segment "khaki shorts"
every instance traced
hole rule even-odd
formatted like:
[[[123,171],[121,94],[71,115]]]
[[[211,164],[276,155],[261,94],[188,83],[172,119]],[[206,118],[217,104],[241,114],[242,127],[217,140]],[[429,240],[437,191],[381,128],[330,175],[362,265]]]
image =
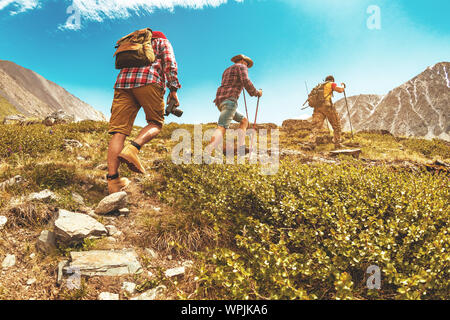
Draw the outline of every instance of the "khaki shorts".
[[[119,133],[129,136],[131,133],[135,119],[141,107],[143,108],[145,113],[147,122],[150,124],[152,123],[160,127],[162,127],[164,123],[164,89],[155,84],[151,84],[146,86],[130,89],[115,89],[111,112],[111,117],[108,131],[110,134]]]

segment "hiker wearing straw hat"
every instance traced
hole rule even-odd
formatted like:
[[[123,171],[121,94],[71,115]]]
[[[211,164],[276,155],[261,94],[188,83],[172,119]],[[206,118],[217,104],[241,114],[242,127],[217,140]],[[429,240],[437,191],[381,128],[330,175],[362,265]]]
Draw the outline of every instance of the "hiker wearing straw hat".
[[[241,54],[230,59],[234,64],[225,70],[222,77],[222,82],[217,91],[216,98],[214,102],[221,113],[218,122],[218,126],[212,138],[210,143],[206,148],[209,154],[220,144],[226,131],[229,127],[232,120],[240,123],[239,129],[238,142],[239,149],[245,148],[245,131],[248,127],[249,123],[248,119],[237,110],[239,96],[245,87],[250,96],[257,97],[262,97],[262,90],[257,90],[249,78],[247,69],[252,67],[254,63],[251,58]]]

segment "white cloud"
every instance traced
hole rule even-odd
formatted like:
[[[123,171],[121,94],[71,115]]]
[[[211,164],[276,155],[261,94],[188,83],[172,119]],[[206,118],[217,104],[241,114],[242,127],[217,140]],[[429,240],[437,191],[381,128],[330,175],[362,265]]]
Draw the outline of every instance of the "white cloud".
[[[77,8],[77,14],[85,21],[94,21],[101,22],[108,19],[127,19],[134,15],[138,15],[151,13],[156,9],[163,9],[172,11],[176,7],[180,7],[196,9],[201,9],[207,6],[216,7],[226,3],[229,0],[72,0],[65,0],[71,8]],[[12,4],[11,14],[16,14],[40,7],[38,6],[46,0],[0,0],[0,11]],[[73,23],[73,19],[69,19],[61,28],[75,30],[81,28]],[[231,0],[229,1],[242,2],[245,0]]]
[[[2,10],[7,7],[11,6],[10,14],[13,15],[24,12],[28,10],[34,9],[38,7],[39,3],[40,0],[0,0],[0,10]]]

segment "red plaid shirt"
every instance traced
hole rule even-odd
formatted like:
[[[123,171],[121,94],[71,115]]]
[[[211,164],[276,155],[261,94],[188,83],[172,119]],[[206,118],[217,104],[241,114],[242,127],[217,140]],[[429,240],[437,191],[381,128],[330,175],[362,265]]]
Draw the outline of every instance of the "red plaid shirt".
[[[166,82],[169,89],[177,89],[181,88],[177,75],[178,69],[174,53],[172,46],[168,40],[163,38],[156,38],[151,40],[156,59],[152,65],[143,67],[121,69],[114,87],[116,89],[130,89],[144,86],[150,84],[155,83],[164,89]]]
[[[244,87],[251,96],[257,96],[258,90],[254,86],[250,80],[248,74],[248,69],[246,65],[240,64],[235,64],[225,70],[222,77],[222,85],[218,88],[215,101],[214,102],[218,107],[224,101],[231,98],[237,100],[238,100],[241,93]]]

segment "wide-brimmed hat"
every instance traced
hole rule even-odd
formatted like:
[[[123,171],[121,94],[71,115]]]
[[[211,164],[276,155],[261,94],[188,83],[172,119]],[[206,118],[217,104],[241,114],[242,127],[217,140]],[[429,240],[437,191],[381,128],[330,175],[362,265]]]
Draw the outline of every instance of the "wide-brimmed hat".
[[[232,58],[231,61],[235,63],[243,59],[244,60],[248,63],[248,68],[251,68],[253,65],[254,64],[252,59],[242,54],[241,54]]]

